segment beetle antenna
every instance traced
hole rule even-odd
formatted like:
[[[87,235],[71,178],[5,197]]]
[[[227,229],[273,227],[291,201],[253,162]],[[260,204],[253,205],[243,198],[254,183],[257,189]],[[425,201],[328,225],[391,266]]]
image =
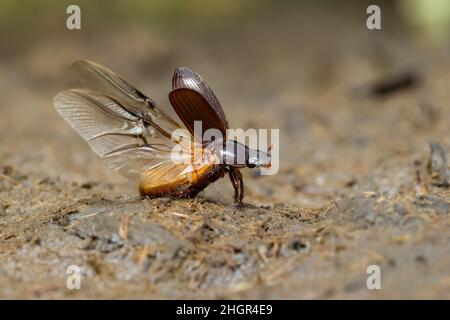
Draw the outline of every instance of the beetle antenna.
[[[269,146],[267,152],[270,157],[271,155],[271,151],[273,147],[273,144],[269,144],[271,145]]]

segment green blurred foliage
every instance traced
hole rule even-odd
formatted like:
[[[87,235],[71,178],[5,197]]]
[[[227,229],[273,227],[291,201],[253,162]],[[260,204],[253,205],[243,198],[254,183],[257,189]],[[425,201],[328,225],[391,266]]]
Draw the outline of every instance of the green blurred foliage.
[[[122,17],[134,21],[155,25],[169,26],[174,20],[181,21],[186,20],[207,22],[213,20],[234,17],[243,14],[267,1],[263,0],[215,0],[211,1],[199,0],[136,0],[96,1],[80,0],[76,1],[32,0],[0,0],[0,18],[2,23],[9,22],[9,23],[20,22],[26,23],[27,20],[32,19],[36,21],[46,20],[50,17],[55,17],[55,13],[65,12],[65,8],[71,4],[76,4],[80,6],[83,14],[89,12],[90,18],[94,17],[103,20],[120,15]]]
[[[400,0],[399,3],[401,11],[408,21],[415,29],[419,29],[421,35],[436,42],[450,41],[450,0]]]
[[[165,31],[176,30],[185,26],[207,29],[214,25],[223,25],[225,28],[239,19],[243,21],[254,13],[263,10],[270,12],[276,6],[284,5],[298,7],[306,4],[330,8],[330,12],[323,11],[325,16],[336,9],[336,2],[331,0],[286,0],[282,1],[268,0],[116,0],[112,1],[72,0],[0,0],[0,25],[2,34],[14,32],[40,30],[65,31],[60,27],[66,18],[66,7],[71,4],[76,4],[81,7],[83,24],[92,28],[113,23],[117,26],[123,24],[138,24],[155,28]],[[450,23],[450,0],[396,0],[385,4],[398,3],[401,14],[413,28],[413,32],[421,29],[423,35],[436,41],[447,41],[449,37]],[[361,0],[352,0],[355,4]],[[345,3],[353,3],[348,0]]]
[[[119,11],[129,13],[134,15],[137,14],[135,17],[146,20],[149,19],[158,22],[169,22],[172,17],[185,17],[188,19],[196,18],[205,19],[213,19],[235,15],[252,6],[256,5],[257,0],[243,0],[239,1],[231,0],[216,0],[212,1],[196,0],[185,1],[185,0],[136,0],[131,3],[128,1],[117,1],[117,7]]]

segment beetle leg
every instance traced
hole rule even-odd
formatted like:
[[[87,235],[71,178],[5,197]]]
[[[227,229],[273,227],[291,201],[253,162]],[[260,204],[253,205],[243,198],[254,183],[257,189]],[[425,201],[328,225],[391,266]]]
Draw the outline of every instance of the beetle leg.
[[[229,176],[235,191],[234,198],[235,202],[239,204],[242,204],[242,200],[244,195],[244,187],[243,180],[241,172],[238,169],[232,168],[229,171]]]
[[[238,177],[240,187],[239,202],[241,205],[244,195],[244,185],[242,173],[237,169],[236,168],[236,172]]]
[[[236,177],[234,172],[231,168],[228,172],[229,174],[230,180],[234,189],[235,193],[234,196],[235,202],[237,202],[239,191],[238,192],[239,186],[239,182],[238,184],[237,177]]]

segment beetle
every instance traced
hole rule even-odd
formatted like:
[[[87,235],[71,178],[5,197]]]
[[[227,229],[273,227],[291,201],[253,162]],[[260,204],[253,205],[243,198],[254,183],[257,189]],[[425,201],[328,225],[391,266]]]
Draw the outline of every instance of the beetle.
[[[234,202],[241,204],[244,196],[244,184],[240,168],[270,167],[271,160],[270,153],[252,149],[236,141],[227,139],[228,122],[221,106],[213,91],[199,75],[187,67],[176,67],[172,80],[172,90],[169,94],[169,100],[174,110],[185,126],[183,126],[166,114],[154,101],[130,84],[122,77],[102,65],[86,60],[77,60],[74,65],[89,89],[70,89],[58,93],[53,100],[55,109],[81,137],[87,141],[94,153],[98,155],[108,167],[126,176],[139,181],[138,187],[141,195],[149,197],[194,197],[211,183],[228,174],[234,189]],[[223,138],[206,141],[195,134],[195,121],[202,121],[202,135],[209,129],[218,129]],[[174,161],[173,154],[174,147],[181,149],[189,160],[181,163]],[[198,156],[202,161],[193,162],[194,156]]]

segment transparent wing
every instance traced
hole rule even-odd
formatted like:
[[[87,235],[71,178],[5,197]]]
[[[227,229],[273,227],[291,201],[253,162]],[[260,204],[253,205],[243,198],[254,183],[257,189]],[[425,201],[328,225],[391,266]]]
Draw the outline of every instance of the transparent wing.
[[[154,101],[145,95],[139,90],[130,84],[122,77],[106,67],[94,62],[86,60],[79,60],[74,62],[73,66],[79,75],[86,88],[97,91],[102,92],[107,95],[112,97],[123,105],[129,113],[142,118],[153,125],[156,129],[160,129],[161,133],[167,132],[171,132],[180,127],[178,123],[164,113],[157,105]]]
[[[171,156],[173,147],[178,143],[186,142],[186,136],[180,135],[175,140],[170,138],[172,133],[163,128],[179,129],[170,119],[163,115],[159,114],[158,109],[154,108],[154,115],[148,117],[149,121],[144,120],[145,114],[141,117],[132,113],[117,98],[101,92],[82,89],[72,89],[58,94],[54,99],[54,105],[59,114],[87,141],[92,149],[105,163],[108,167],[130,178],[138,178],[144,170],[160,167],[173,162]]]
[[[73,67],[78,73],[83,84],[89,89],[102,92],[108,95],[113,96],[125,104],[129,110],[135,113],[144,113],[149,112],[156,107],[156,103],[142,93],[137,89],[131,85],[122,77],[111,70],[97,63],[86,60],[78,60],[73,63]]]

